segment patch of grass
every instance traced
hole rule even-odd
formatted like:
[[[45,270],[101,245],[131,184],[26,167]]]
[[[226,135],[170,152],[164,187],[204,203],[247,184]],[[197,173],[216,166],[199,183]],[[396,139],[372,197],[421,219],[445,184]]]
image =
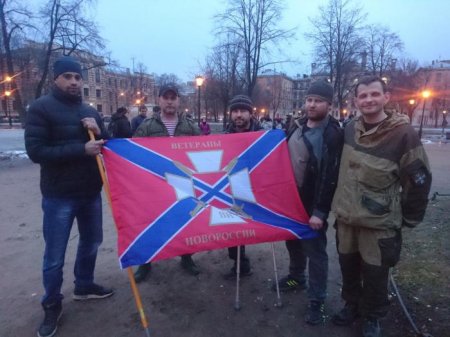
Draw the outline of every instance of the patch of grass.
[[[450,198],[439,198],[429,203],[425,220],[416,228],[403,231],[403,247],[401,261],[394,270],[394,275],[405,301],[413,311],[421,326],[436,336],[443,336],[443,332],[448,333],[447,324],[450,311],[450,227],[448,223],[450,219]]]

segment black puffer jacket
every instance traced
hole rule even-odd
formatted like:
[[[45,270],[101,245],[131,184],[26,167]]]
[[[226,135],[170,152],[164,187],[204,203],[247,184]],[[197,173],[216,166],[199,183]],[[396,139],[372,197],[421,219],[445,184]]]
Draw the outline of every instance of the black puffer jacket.
[[[101,191],[102,183],[95,157],[85,155],[85,143],[89,141],[88,133],[81,123],[81,119],[85,117],[94,117],[102,131],[102,138],[108,138],[102,121],[96,110],[81,102],[81,98],[75,98],[65,95],[59,88],[54,88],[51,94],[39,98],[31,105],[27,115],[25,134],[25,144],[28,155],[32,161],[41,165],[41,179],[40,184],[43,197],[85,197],[94,195]]]

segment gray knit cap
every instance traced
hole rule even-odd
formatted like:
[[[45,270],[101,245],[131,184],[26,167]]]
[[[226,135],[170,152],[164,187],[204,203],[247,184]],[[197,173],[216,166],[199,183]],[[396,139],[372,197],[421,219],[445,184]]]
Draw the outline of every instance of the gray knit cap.
[[[313,82],[307,91],[306,96],[306,97],[311,96],[316,96],[321,98],[331,104],[332,104],[333,96],[333,87],[328,83],[322,80],[318,80],[320,81]]]
[[[251,114],[253,110],[253,103],[249,96],[243,95],[236,95],[231,99],[229,108],[231,112],[232,111],[238,109],[243,109],[248,110]]]

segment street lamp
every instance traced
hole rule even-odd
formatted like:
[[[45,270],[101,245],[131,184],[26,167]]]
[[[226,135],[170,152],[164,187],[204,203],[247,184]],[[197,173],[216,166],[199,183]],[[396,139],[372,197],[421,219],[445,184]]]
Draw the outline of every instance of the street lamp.
[[[10,128],[12,128],[12,122],[11,113],[9,111],[8,102],[9,104],[8,100],[11,95],[11,91],[10,90],[6,90],[5,93],[5,97],[6,97],[5,101],[6,105],[6,113],[8,120]]]
[[[411,125],[412,123],[413,112],[415,107],[416,102],[415,99],[409,99],[408,103],[409,103],[408,115],[410,120]]]
[[[201,87],[204,81],[204,79],[202,76],[198,75],[195,79],[197,87],[198,87],[198,108],[197,106],[198,112],[198,125],[200,125],[200,118],[201,100]]]
[[[448,123],[446,119],[446,115],[447,111],[445,110],[442,111],[443,116],[442,125],[442,136],[440,137],[444,137],[445,133],[445,129]]]
[[[418,136],[419,134],[419,138],[420,140],[422,136],[422,132],[424,116],[426,100],[428,98],[431,96],[431,92],[428,90],[423,90],[421,94],[423,98],[423,106],[421,120],[419,130]]]

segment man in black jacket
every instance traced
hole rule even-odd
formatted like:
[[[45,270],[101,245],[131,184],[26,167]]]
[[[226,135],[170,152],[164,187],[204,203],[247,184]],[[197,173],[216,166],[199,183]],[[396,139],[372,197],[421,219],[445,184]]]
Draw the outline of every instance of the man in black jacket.
[[[74,300],[82,300],[104,298],[112,295],[114,291],[94,283],[94,270],[98,248],[102,241],[102,204],[100,195],[102,184],[95,157],[99,154],[104,143],[102,137],[108,137],[98,112],[82,102],[81,97],[82,74],[80,64],[72,57],[64,56],[55,61],[53,68],[55,86],[50,94],[37,99],[31,106],[28,113],[25,134],[25,144],[28,155],[33,162],[40,164],[41,168],[40,188],[43,196],[42,205],[44,215],[43,224],[43,232],[45,243],[45,250],[43,262],[43,282],[45,293],[41,302],[46,316],[39,328],[38,337],[54,336],[57,328],[57,324],[62,312],[62,299],[61,288],[63,280],[63,269],[66,249],[74,219],[76,218],[79,232],[79,241],[74,270],[75,279]],[[92,131],[98,140],[89,140],[87,129]]]
[[[288,132],[288,146],[296,182],[300,196],[306,211],[310,217],[309,226],[318,232],[318,237],[310,240],[292,240],[286,242],[290,257],[289,275],[279,281],[280,290],[285,291],[296,289],[305,289],[307,285],[305,271],[308,259],[308,272],[309,280],[308,297],[310,302],[305,318],[307,324],[316,325],[324,322],[324,301],[327,295],[328,258],[326,250],[327,241],[326,236],[327,220],[337,183],[340,157],[343,144],[343,135],[338,121],[328,114],[333,98],[333,89],[327,82],[319,81],[312,84],[307,92],[305,106],[307,114],[305,118],[295,120]]]
[[[119,107],[116,112],[112,115],[110,124],[108,125],[109,135],[114,138],[132,138],[132,133],[131,126],[127,116],[128,112],[128,109],[124,107]]]

